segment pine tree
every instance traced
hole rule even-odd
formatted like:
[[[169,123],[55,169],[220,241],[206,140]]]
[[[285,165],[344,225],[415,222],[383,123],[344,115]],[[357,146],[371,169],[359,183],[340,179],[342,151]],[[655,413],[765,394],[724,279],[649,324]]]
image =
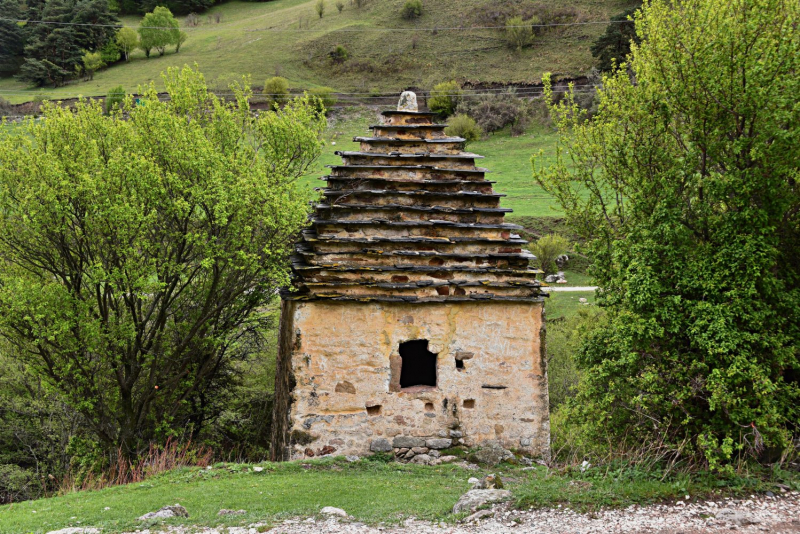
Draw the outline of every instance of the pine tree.
[[[23,61],[23,57],[25,41],[25,35],[22,27],[16,22],[5,20],[0,20],[0,76],[6,76],[16,74]],[[0,12],[5,17],[12,19],[17,19],[21,18],[21,13],[19,7],[19,3],[14,0],[0,0]]]
[[[631,8],[611,18],[611,22],[607,27],[605,33],[594,42],[590,49],[593,56],[599,60],[599,70],[606,72],[612,70],[615,60],[617,64],[622,63],[631,51],[631,42],[639,44],[640,40],[636,33],[634,22],[630,19],[638,8]]]

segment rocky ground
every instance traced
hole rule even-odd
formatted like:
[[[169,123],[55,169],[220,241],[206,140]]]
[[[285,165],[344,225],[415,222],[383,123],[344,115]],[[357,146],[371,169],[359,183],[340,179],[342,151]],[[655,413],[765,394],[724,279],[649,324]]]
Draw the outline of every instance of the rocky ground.
[[[265,531],[274,534],[388,534],[409,533],[432,534],[559,533],[644,533],[699,534],[723,532],[750,533],[800,533],[800,492],[785,492],[779,495],[752,496],[748,499],[723,499],[711,501],[640,506],[583,514],[566,509],[515,510],[506,503],[496,504],[485,510],[480,510],[456,524],[438,524],[410,519],[400,526],[368,526],[351,520],[339,509],[328,509],[318,517],[286,520],[268,530],[262,524],[219,530],[204,528],[173,527],[165,531],[175,534],[201,533],[208,534],[254,534]],[[153,534],[158,531],[141,530],[136,534]]]

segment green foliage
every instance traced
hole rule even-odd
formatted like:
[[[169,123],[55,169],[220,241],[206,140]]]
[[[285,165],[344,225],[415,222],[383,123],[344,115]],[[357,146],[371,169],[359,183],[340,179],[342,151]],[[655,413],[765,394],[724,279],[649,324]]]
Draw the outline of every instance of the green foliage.
[[[599,63],[598,68],[604,72],[610,71],[617,65],[626,61],[631,49],[631,43],[639,44],[641,40],[635,29],[633,18],[638,8],[632,8],[612,17],[611,22],[607,27],[605,33],[594,42],[589,50]]]
[[[0,76],[9,76],[17,73],[24,59],[24,50],[26,38],[25,32],[22,26],[15,22],[7,20],[0,20]],[[14,19],[22,19],[22,14],[18,0],[0,0],[0,13],[3,13],[3,17]]]
[[[337,9],[337,11],[341,14],[345,6],[343,2],[341,0],[337,0],[335,4],[335,6]]]
[[[583,340],[600,322],[602,313],[598,308],[587,304],[580,304],[574,314],[557,321],[550,321],[550,314],[548,309],[548,323],[546,343],[549,400],[551,412],[573,397],[577,392],[580,376],[580,371],[576,359]],[[566,293],[553,295],[549,298],[567,298]],[[549,301],[545,306],[549,309]]]
[[[174,43],[176,47],[174,52],[178,53],[182,44],[188,39],[188,35],[187,33],[183,31],[179,31],[178,37],[175,43]]]
[[[275,76],[265,81],[263,89],[263,93],[270,103],[274,106],[278,106],[282,105],[288,101],[290,97],[290,94],[288,80],[279,76]]]
[[[323,18],[325,10],[325,4],[324,0],[317,0],[314,7],[315,11],[318,15],[320,19]]]
[[[105,113],[109,114],[113,111],[122,108],[122,104],[124,103],[126,94],[123,86],[117,86],[111,90],[105,99],[104,105]]]
[[[605,78],[597,115],[588,122],[570,94],[551,109],[565,147],[556,165],[535,171],[538,182],[558,199],[576,230],[586,237],[608,322],[590,334],[577,358],[584,375],[572,416],[596,443],[638,444],[658,443],[662,450],[721,468],[742,457],[768,458],[790,448],[800,415],[800,246],[800,113],[795,96],[800,92],[800,4],[771,0],[655,0],[636,15],[636,30],[642,42],[632,47],[630,64]],[[588,198],[576,188],[580,183],[589,188]]]
[[[516,16],[506,20],[505,26],[503,33],[507,46],[519,52],[524,48],[529,46],[533,43],[534,37],[533,25],[538,24],[539,20],[535,18],[525,21],[520,17]]]
[[[454,113],[460,101],[462,93],[460,85],[455,81],[437,83],[431,91],[428,101],[428,106],[430,110],[443,116],[448,117]]]
[[[259,331],[273,322],[263,310],[287,282],[295,235],[307,220],[307,195],[295,185],[319,154],[325,118],[313,109],[309,98],[295,100],[279,111],[251,115],[248,105],[249,87],[236,88],[236,98],[226,103],[209,94],[202,75],[188,68],[170,70],[162,77],[171,100],[161,102],[154,84],[141,90],[140,106],[126,100],[127,121],[117,114],[105,116],[98,102],[80,102],[73,110],[46,103],[42,122],[28,121],[18,134],[0,138],[0,287],[0,334],[16,349],[15,356],[62,395],[85,419],[85,426],[107,450],[120,448],[126,457],[133,457],[151,442],[175,434],[192,438],[224,408],[234,375],[233,365],[260,351]]]
[[[119,49],[123,53],[126,63],[129,59],[129,54],[134,50],[139,47],[139,35],[135,29],[124,27],[118,30],[115,37],[115,41]]]
[[[106,66],[115,63],[119,61],[121,57],[121,51],[115,41],[116,40],[110,39],[106,44],[100,51],[102,61]]]
[[[150,52],[153,48],[158,51],[160,56],[164,55],[167,45],[175,44],[178,47],[181,38],[178,22],[168,8],[159,6],[149,13],[144,16],[138,29],[139,37],[139,46],[149,58]]]
[[[82,59],[83,64],[83,68],[90,80],[93,79],[94,72],[100,69],[105,66],[102,56],[101,52],[86,52]]]
[[[24,51],[25,60],[20,69],[18,77],[22,80],[38,86],[45,85],[60,86],[82,69],[85,51],[94,52],[100,50],[112,39],[119,21],[109,11],[107,2],[103,0],[51,0],[47,2],[36,3],[31,2],[25,14],[25,18],[49,22],[50,24],[27,24],[24,30],[26,43]],[[58,29],[54,31],[53,24],[58,25]]]
[[[340,64],[345,62],[350,56],[349,51],[343,46],[337,44],[334,48],[329,54],[332,62],[336,64]]]
[[[569,250],[570,244],[566,238],[556,234],[550,234],[541,237],[536,243],[531,245],[530,249],[537,258],[539,266],[546,273],[554,273],[557,269],[555,262],[556,258]]]
[[[423,7],[422,0],[406,0],[403,8],[402,17],[409,20],[413,19],[418,18],[422,15],[423,11]]]
[[[334,93],[335,93],[334,89],[327,87],[321,87],[315,88],[307,92],[310,97],[310,101],[311,103],[319,113],[326,113],[336,104],[338,100]]]
[[[474,119],[465,114],[458,114],[451,117],[448,121],[448,125],[445,129],[445,133],[449,136],[456,137],[461,137],[465,139],[467,144],[478,140],[482,137],[483,132]]]

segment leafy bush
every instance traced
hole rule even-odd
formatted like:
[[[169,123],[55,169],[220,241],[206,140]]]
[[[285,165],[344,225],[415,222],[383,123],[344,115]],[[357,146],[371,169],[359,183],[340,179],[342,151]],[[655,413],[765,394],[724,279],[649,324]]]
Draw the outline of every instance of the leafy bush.
[[[538,24],[538,19],[532,19],[525,21],[519,16],[510,18],[506,22],[506,26],[503,31],[504,38],[508,46],[516,51],[520,51],[524,48],[532,44],[534,37],[533,24]]]
[[[324,0],[317,0],[317,1],[314,8],[320,19],[323,18],[325,9],[325,5]]]
[[[290,96],[288,80],[285,78],[279,76],[275,76],[265,81],[263,89],[263,93],[272,107],[276,107],[282,105],[288,101]]]
[[[423,11],[423,7],[422,0],[407,0],[405,3],[402,14],[403,19],[413,19],[417,18],[421,16]]]
[[[557,269],[555,262],[556,258],[569,250],[571,244],[563,237],[556,234],[550,234],[541,237],[536,243],[530,246],[530,250],[536,256],[540,268],[547,273],[554,273]]]
[[[654,0],[645,4],[635,27],[643,42],[633,51],[629,69],[605,77],[598,114],[589,122],[571,94],[551,108],[564,148],[556,165],[536,172],[537,181],[563,205],[570,224],[585,237],[593,263],[590,271],[603,291],[597,295],[609,319],[587,337],[577,359],[584,374],[570,419],[598,444],[638,445],[655,442],[671,459],[690,459],[696,465],[730,472],[741,459],[769,460],[795,454],[800,410],[800,197],[795,178],[800,172],[800,122],[794,120],[800,88],[800,43],[794,22],[800,17],[800,4],[771,0],[740,3],[734,11],[727,0]],[[734,78],[748,82],[734,89],[718,80]],[[761,90],[779,86],[781,91]]]
[[[104,106],[106,114],[110,114],[113,110],[121,108],[121,104],[125,101],[125,91],[123,86],[118,86],[111,89],[105,99]]]
[[[341,14],[345,6],[343,2],[341,0],[337,0],[336,4],[335,2],[335,7],[336,7],[338,12]]]
[[[350,56],[349,52],[344,46],[340,45],[336,45],[333,50],[329,53],[329,57],[333,63],[338,64],[344,63]]]
[[[448,125],[445,129],[445,133],[449,136],[456,137],[463,137],[468,143],[479,140],[483,134],[482,130],[472,118],[465,114],[458,114],[451,117],[448,121]]]
[[[316,108],[318,112],[327,112],[339,101],[335,95],[335,90],[329,87],[321,87],[312,89],[308,93],[312,98],[312,103]]]
[[[86,52],[82,58],[83,64],[83,69],[89,79],[93,79],[94,73],[98,70],[105,66],[102,56],[100,52]]]
[[[100,51],[101,56],[102,60],[105,65],[110,65],[119,61],[121,57],[121,50],[114,39],[108,41],[104,47]]]
[[[518,135],[523,134],[528,125],[531,112],[531,106],[530,102],[518,97],[512,88],[506,91],[462,99],[458,107],[458,112],[467,114],[473,118],[483,131],[490,133],[511,126],[511,135]]]
[[[448,117],[454,113],[460,101],[461,94],[462,94],[460,85],[455,81],[449,81],[440,83],[435,85],[428,100],[428,106],[430,110],[444,117]]]

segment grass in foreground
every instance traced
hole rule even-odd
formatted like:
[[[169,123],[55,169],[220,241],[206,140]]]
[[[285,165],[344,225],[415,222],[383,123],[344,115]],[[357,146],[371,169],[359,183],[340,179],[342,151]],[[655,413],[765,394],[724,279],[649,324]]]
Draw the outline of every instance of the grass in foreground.
[[[576,314],[578,309],[584,306],[594,306],[596,301],[594,292],[552,292],[549,297],[545,300],[545,307],[547,320],[550,321],[557,319],[572,317]],[[581,298],[587,299],[587,303],[580,303]],[[568,280],[573,273],[567,273]]]
[[[138,483],[96,491],[88,491],[0,507],[0,530],[3,534],[44,532],[67,527],[97,527],[108,533],[170,525],[223,526],[249,525],[258,522],[269,524],[291,517],[317,515],[323,506],[335,506],[346,510],[358,522],[396,524],[411,516],[428,520],[451,521],[460,518],[449,513],[460,495],[469,489],[468,478],[484,476],[489,470],[470,471],[455,465],[425,467],[366,460],[350,463],[341,458],[277,464],[263,464],[263,472],[254,472],[249,464],[219,464],[212,469],[184,468]],[[638,471],[634,468],[612,470],[606,467],[593,467],[583,473],[573,469],[561,470],[538,466],[529,471],[506,463],[491,470],[501,476],[520,507],[553,507],[560,505],[583,511],[676,499],[745,494],[755,491],[780,491],[776,485],[761,478],[745,477],[723,480],[714,477],[679,475],[661,481],[661,474]],[[149,524],[136,521],[138,516],[176,502],[186,506],[190,518],[177,518]],[[216,516],[221,508],[248,510],[244,516]]]

